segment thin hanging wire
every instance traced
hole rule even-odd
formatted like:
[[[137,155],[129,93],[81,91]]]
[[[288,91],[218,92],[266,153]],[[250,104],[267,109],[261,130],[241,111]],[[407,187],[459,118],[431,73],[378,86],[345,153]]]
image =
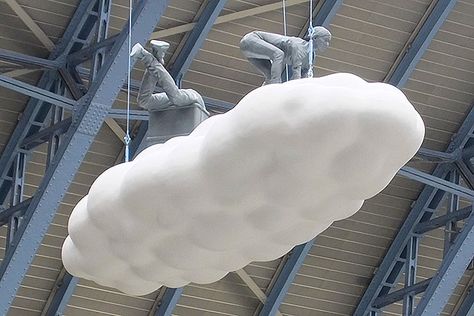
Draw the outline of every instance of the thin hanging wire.
[[[313,78],[313,57],[314,59],[313,50],[313,35],[314,31],[313,24],[313,2],[314,1],[310,0],[309,11],[309,26],[308,30],[309,40],[309,55],[308,53],[309,63],[308,76],[309,78]]]
[[[286,1],[284,0],[282,0],[283,14],[283,22],[284,36],[287,36],[287,29],[286,12]],[[286,73],[286,81],[289,81],[289,69],[287,64],[285,65]]]
[[[125,162],[129,162],[130,158],[130,143],[131,139],[130,134],[130,97],[131,75],[131,43],[132,37],[131,39],[132,19],[132,4],[133,0],[129,0],[129,14],[128,37],[128,61],[127,96],[127,100],[126,123],[126,135],[124,136],[125,148]]]

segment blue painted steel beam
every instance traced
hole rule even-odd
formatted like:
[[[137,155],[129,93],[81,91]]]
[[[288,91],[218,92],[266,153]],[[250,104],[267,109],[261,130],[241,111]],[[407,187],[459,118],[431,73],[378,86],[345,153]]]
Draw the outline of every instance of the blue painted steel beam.
[[[462,152],[449,153],[437,151],[426,148],[420,148],[416,155],[416,156],[421,158],[425,160],[436,162],[454,162],[460,158],[460,153]]]
[[[71,124],[73,118],[69,117],[69,118],[63,120],[50,127],[43,129],[36,133],[24,139],[20,146],[21,148],[26,150],[30,150],[48,141],[54,135],[59,135],[65,133],[68,129]]]
[[[183,288],[166,288],[165,292],[162,298],[159,306],[156,311],[154,315],[157,316],[171,316],[174,309],[183,291]]]
[[[14,214],[21,211],[25,212],[31,202],[31,198],[25,200],[18,204],[6,209],[0,211],[0,227],[8,223],[9,218]]]
[[[20,93],[37,99],[48,103],[53,104],[72,110],[75,105],[76,105],[76,101],[62,96],[49,91],[26,83],[0,74],[0,86]]]
[[[442,190],[468,199],[474,202],[474,191],[454,183],[429,174],[423,172],[411,167],[404,166],[399,170],[398,174],[408,178],[431,186]]]
[[[82,161],[100,128],[110,108],[126,78],[128,55],[128,27],[125,27],[121,32],[91,87],[87,95],[83,97],[77,111],[73,117],[73,121],[49,167],[28,209],[27,214],[23,219],[23,225],[19,228],[12,245],[8,250],[0,268],[0,314],[6,314],[43,238],[55,214],[57,209]],[[145,44],[157,24],[167,5],[167,0],[144,0],[136,4],[132,19],[132,37],[135,42]]]
[[[468,291],[467,294],[462,303],[456,314],[456,316],[473,316],[474,314],[474,288],[471,286]]]
[[[117,35],[114,35],[100,42],[92,44],[68,56],[67,57],[67,62],[71,65],[77,65],[90,59],[91,59],[94,54],[99,50],[103,48],[110,48],[114,44],[116,39],[117,39]]]
[[[61,279],[60,283],[56,285],[58,288],[53,289],[54,295],[49,303],[47,307],[43,312],[42,315],[47,316],[59,316],[63,315],[66,308],[69,300],[73,293],[76,286],[79,281],[79,279],[71,275],[67,272],[65,272]]]
[[[324,0],[324,2],[321,7],[317,13],[313,18],[313,25],[315,26],[319,26],[317,25],[323,26],[327,28],[335,15],[340,6],[343,2],[343,0]]]
[[[469,217],[472,212],[472,208],[469,206],[449,213],[424,222],[419,223],[415,228],[414,233],[417,234],[423,234],[427,232],[444,226],[448,223],[452,221],[458,221],[463,220]]]
[[[16,52],[0,48],[0,60],[2,60],[19,64],[24,65],[35,68],[41,68],[54,70],[60,68],[64,66],[64,61],[60,59],[53,60],[40,58],[23,54]]]
[[[462,230],[456,237],[453,244],[449,249],[441,265],[429,286],[426,290],[424,295],[417,306],[413,316],[425,316],[440,315],[449,299],[456,286],[466,270],[474,255],[474,248],[472,242],[474,238],[474,216],[470,216],[464,225]]]
[[[382,297],[376,298],[378,299],[374,302],[374,306],[377,310],[381,308],[399,301],[403,300],[406,295],[410,294],[415,295],[424,292],[427,288],[431,282],[431,278],[422,281],[413,285],[409,286],[393,292]]]
[[[176,82],[180,82],[182,78],[191,65],[192,61],[203,44],[215,21],[227,2],[227,0],[210,0],[202,12],[196,24],[178,55],[173,65],[170,70],[170,75],[174,78]]]
[[[287,293],[289,288],[302,264],[314,243],[314,239],[302,245],[295,246],[292,251],[279,274],[274,285],[271,290],[263,307],[258,316],[272,316],[276,314]]]
[[[424,23],[403,57],[395,70],[387,82],[398,87],[403,87],[413,71],[434,37],[437,33],[456,3],[458,0],[439,0]]]

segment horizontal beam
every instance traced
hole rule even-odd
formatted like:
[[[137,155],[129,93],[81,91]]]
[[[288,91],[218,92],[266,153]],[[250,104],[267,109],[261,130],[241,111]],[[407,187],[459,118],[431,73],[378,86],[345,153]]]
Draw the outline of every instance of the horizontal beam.
[[[2,226],[8,223],[9,218],[14,214],[20,211],[25,212],[31,202],[32,198],[23,201],[18,204],[6,209],[0,211],[0,226]]]
[[[147,121],[149,118],[149,112],[145,110],[130,110],[129,115],[130,119],[133,120],[138,120]],[[123,109],[111,109],[109,112],[108,116],[111,118],[118,119],[126,119],[127,117],[127,110]]]
[[[400,175],[419,182],[429,185],[433,187],[468,199],[474,202],[474,191],[451,182],[437,177],[423,172],[416,169],[409,167],[405,166],[400,169],[398,173]]]
[[[73,118],[69,117],[69,118],[63,120],[47,128],[43,129],[36,133],[24,139],[24,140],[20,146],[22,149],[29,150],[46,142],[50,140],[53,135],[59,135],[65,133],[71,124]]]
[[[36,68],[41,68],[55,70],[64,66],[64,61],[45,59],[27,55],[12,51],[4,49],[0,49],[0,60],[2,60],[14,63],[28,66]]]
[[[95,53],[100,49],[107,47],[110,48],[115,42],[117,40],[118,34],[106,39],[100,42],[92,44],[82,49],[67,56],[67,62],[72,65],[77,65],[88,60],[92,58]]]
[[[425,148],[420,148],[417,153],[416,156],[428,161],[449,163],[450,162],[454,162],[458,160],[460,156],[460,151],[451,153],[437,151]]]
[[[437,217],[428,221],[422,222],[418,224],[415,228],[414,233],[417,234],[424,234],[429,231],[445,226],[448,222],[455,221],[459,221],[467,218],[471,215],[472,211],[472,207],[469,206],[447,214],[442,216]]]
[[[205,103],[207,109],[210,110],[223,113],[228,111],[234,108],[235,104],[228,102],[203,96],[203,99]]]
[[[425,291],[429,285],[431,278],[430,278],[410,286],[406,287],[383,296],[376,299],[373,306],[374,308],[378,309],[399,301],[403,300],[406,295],[415,295],[421,293]]]
[[[15,79],[0,75],[0,86],[4,87],[6,88],[42,101],[57,105],[70,110],[76,105],[76,101],[59,95],[54,93],[37,87],[23,82]]]

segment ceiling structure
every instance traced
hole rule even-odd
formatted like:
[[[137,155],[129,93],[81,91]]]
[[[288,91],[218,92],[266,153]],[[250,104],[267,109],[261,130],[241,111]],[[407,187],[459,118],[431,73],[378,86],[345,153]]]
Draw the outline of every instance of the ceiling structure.
[[[314,25],[327,25],[333,36],[330,48],[316,59],[316,76],[339,72],[351,72],[369,81],[383,81],[400,87],[422,116],[426,126],[425,140],[419,153],[393,180],[385,190],[370,200],[351,218],[335,223],[313,241],[297,247],[283,258],[270,262],[255,262],[215,283],[207,285],[192,284],[182,289],[163,289],[144,297],[134,297],[69,276],[62,267],[59,250],[67,234],[67,223],[70,212],[100,173],[123,160],[126,96],[124,86],[127,72],[128,0],[1,0],[0,5],[0,98],[2,102],[0,109],[0,196],[3,207],[0,211],[0,314],[12,315],[335,315],[472,315],[474,274],[469,264],[473,256],[474,219],[469,201],[474,197],[472,151],[474,115],[471,111],[474,93],[474,3],[469,0],[404,0],[396,2],[385,0],[314,0]],[[256,29],[279,33],[283,32],[281,0],[173,0],[165,1],[135,0],[132,22],[132,41],[144,43],[149,39],[164,39],[172,44],[165,61],[171,74],[186,88],[194,88],[204,96],[208,108],[214,115],[229,110],[247,93],[264,82],[239,51],[239,41],[244,34]],[[307,0],[286,0],[288,35],[303,36],[308,26],[309,5]],[[147,128],[146,115],[133,104],[132,151],[137,148]],[[144,70],[138,64],[133,70],[131,89],[135,90]]]

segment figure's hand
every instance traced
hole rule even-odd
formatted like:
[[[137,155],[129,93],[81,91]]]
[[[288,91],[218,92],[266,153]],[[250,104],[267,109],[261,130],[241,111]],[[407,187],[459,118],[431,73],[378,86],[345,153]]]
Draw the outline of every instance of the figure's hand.
[[[300,79],[301,77],[301,66],[292,66],[292,75],[291,80]]]

